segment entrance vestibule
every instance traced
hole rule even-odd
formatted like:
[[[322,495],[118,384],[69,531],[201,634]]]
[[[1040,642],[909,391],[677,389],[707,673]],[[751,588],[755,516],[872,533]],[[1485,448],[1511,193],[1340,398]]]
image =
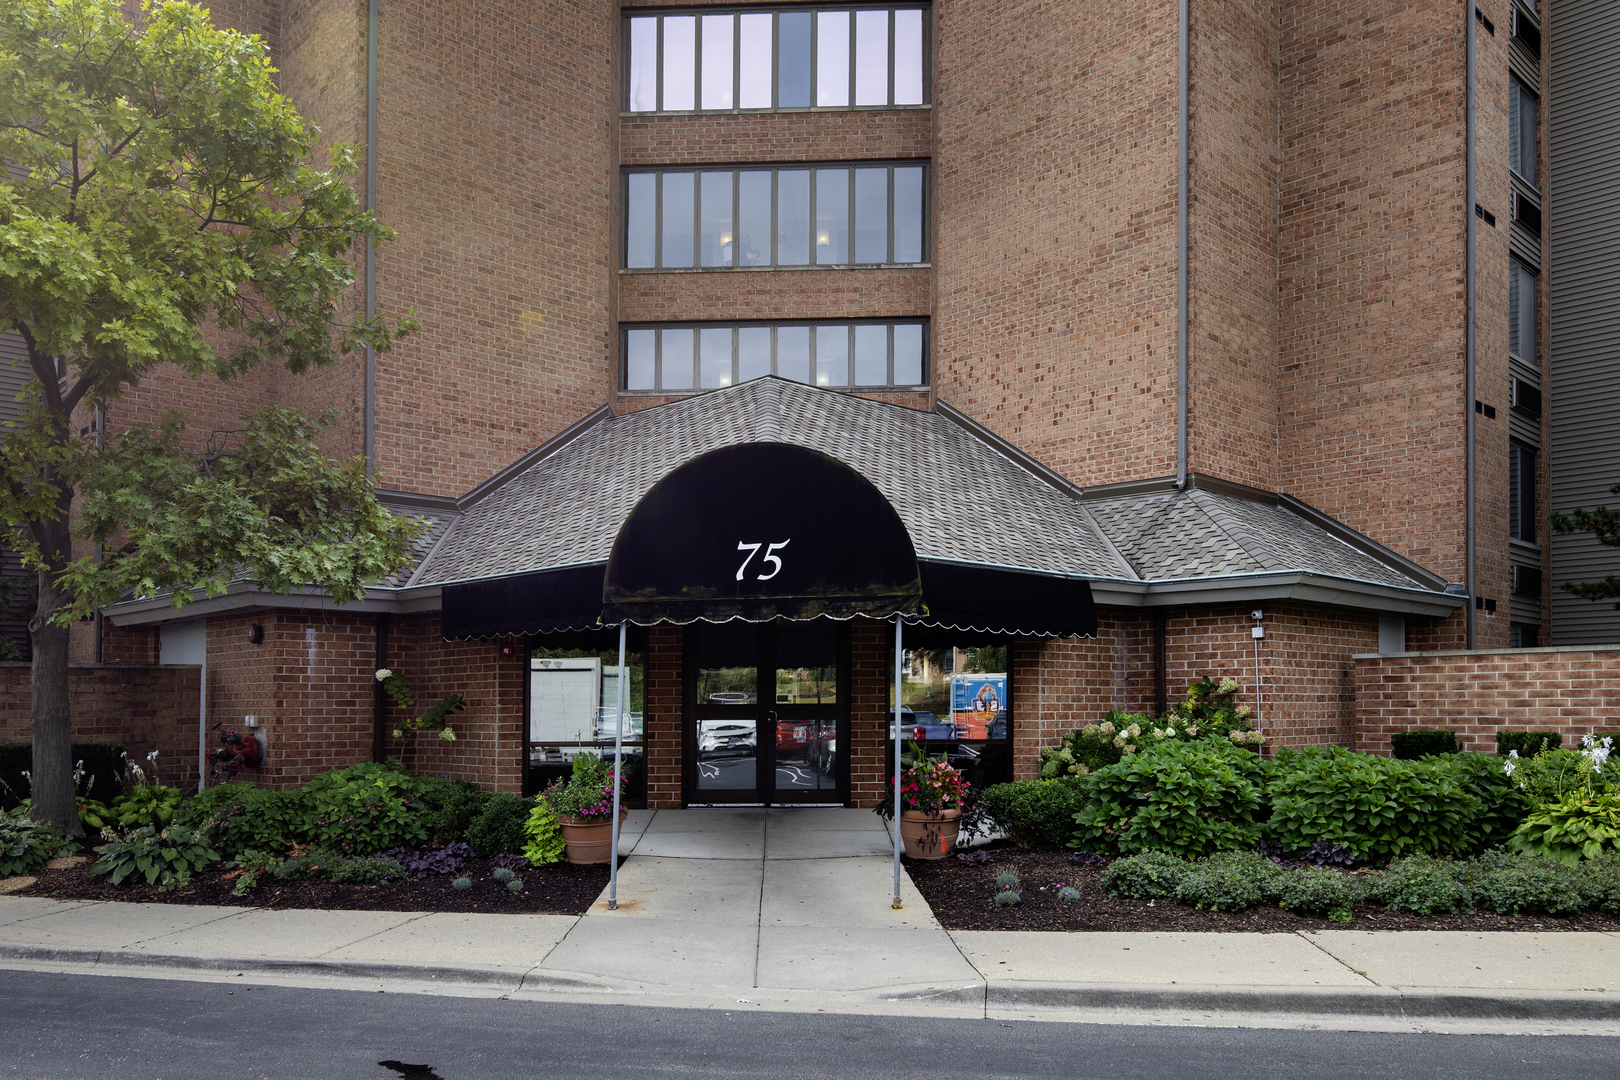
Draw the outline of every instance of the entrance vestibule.
[[[766,622],[695,623],[684,629],[683,798],[687,805],[845,804],[848,799],[850,637],[847,624],[824,619],[800,622],[777,620]]]

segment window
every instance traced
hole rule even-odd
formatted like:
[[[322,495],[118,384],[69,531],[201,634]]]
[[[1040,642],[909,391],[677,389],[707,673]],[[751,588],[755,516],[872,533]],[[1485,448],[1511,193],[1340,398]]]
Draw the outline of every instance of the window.
[[[1517,258],[1510,258],[1509,331],[1509,344],[1510,354],[1533,366],[1537,366],[1537,298],[1536,293],[1537,275]]]
[[[724,387],[768,375],[824,387],[914,387],[926,385],[925,324],[919,321],[839,321],[789,324],[756,323],[741,325],[694,324],[652,327],[628,327],[623,330],[623,389],[634,391],[686,391]]]
[[[1512,623],[1510,627],[1510,648],[1538,648],[1539,627],[1532,624]]]
[[[618,722],[619,678],[617,634],[609,633],[560,635],[530,649],[525,750],[528,764],[525,789],[533,794],[554,780],[570,775],[572,759],[580,753],[592,753],[611,761]],[[630,685],[625,688],[626,707],[623,727],[624,759],[624,799],[637,803],[645,801],[643,757],[646,668],[644,634],[631,629],[626,657]]]
[[[1510,109],[1509,154],[1511,167],[1520,178],[1533,186],[1537,184],[1537,145],[1536,122],[1537,99],[1518,79],[1510,79]]]
[[[1536,450],[1517,442],[1510,442],[1509,466],[1510,538],[1529,543],[1537,543]]]
[[[629,112],[724,111],[813,108],[834,109],[920,105],[925,102],[923,7],[861,7],[826,10],[803,9],[730,11],[633,16],[626,19],[625,107]]]
[[[626,228],[624,266],[631,269],[719,269],[761,266],[843,266],[861,264],[916,264],[924,261],[924,165],[863,164],[698,171],[633,171],[625,174]]]

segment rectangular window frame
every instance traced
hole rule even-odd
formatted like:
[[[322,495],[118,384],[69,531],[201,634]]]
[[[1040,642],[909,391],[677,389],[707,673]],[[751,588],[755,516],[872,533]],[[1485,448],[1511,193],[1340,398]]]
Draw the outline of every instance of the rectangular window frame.
[[[751,165],[634,166],[621,169],[620,199],[627,212],[621,213],[620,273],[653,273],[812,270],[928,266],[930,261],[931,161],[924,159],[889,159],[857,161],[797,162]],[[818,172],[843,169],[848,173],[846,198],[849,258],[854,259],[858,223],[857,170],[887,169],[886,261],[879,262],[818,263],[813,234],[817,213]],[[729,265],[704,266],[701,252],[703,223],[701,194],[704,174],[731,174],[731,226],[734,239],[741,229],[741,173],[767,173],[771,175],[769,258],[763,263],[742,265],[739,244],[733,241]],[[810,173],[808,215],[812,233],[808,262],[779,263],[780,173]],[[693,253],[691,265],[663,266],[665,229],[664,214],[664,177],[669,174],[693,175],[692,225]],[[895,169],[921,169],[919,260],[896,262]],[[653,176],[652,198],[653,266],[629,266],[631,231],[631,177]]]
[[[1510,255],[1509,262],[1509,332],[1508,351],[1510,356],[1539,370],[1539,351],[1541,335],[1539,325],[1539,274],[1525,261]],[[1523,293],[1527,284],[1530,291],[1528,299]],[[1524,349],[1527,328],[1529,349]]]
[[[1539,479],[1537,475],[1538,449],[1516,440],[1509,441],[1509,513],[1510,539],[1522,544],[1540,546],[1537,534],[1539,522],[1537,506]]]
[[[1513,175],[1533,189],[1539,191],[1539,120],[1540,106],[1539,95],[1535,89],[1516,77],[1509,75],[1509,164]],[[1533,110],[1529,125],[1529,132],[1532,142],[1529,152],[1531,171],[1528,176],[1519,168],[1524,154],[1523,142],[1525,132],[1520,101],[1524,99],[1528,99]]]
[[[696,322],[627,323],[620,325],[619,393],[628,395],[665,397],[700,393],[740,384],[740,330],[751,328],[770,329],[771,375],[819,388],[858,392],[887,391],[926,391],[930,385],[930,326],[927,317],[903,318],[708,321]],[[847,328],[845,383],[804,382],[778,373],[778,333],[785,328],[809,328],[808,374],[814,381],[818,370],[817,329],[836,327]],[[886,383],[856,383],[856,327],[883,326],[887,331]],[[662,348],[664,330],[695,330],[691,378],[689,385],[664,388]],[[701,330],[727,329],[731,331],[731,380],[714,387],[702,385]],[[895,330],[897,326],[921,326],[921,383],[895,383]],[[637,331],[653,332],[653,387],[629,387],[629,333]]]
[[[691,7],[663,9],[627,8],[622,13],[621,50],[622,62],[621,111],[627,116],[760,113],[783,112],[845,112],[926,109],[931,108],[931,5],[926,3],[849,3],[784,7],[742,6]],[[809,106],[781,106],[779,79],[780,17],[783,13],[850,12],[846,105],[816,105],[819,90],[818,31],[813,29],[811,38]],[[732,20],[732,108],[703,108],[702,16],[771,15],[771,106],[742,108],[741,19]],[[855,105],[857,80],[855,11],[888,11],[888,101],[883,104]],[[664,109],[664,19],[671,17],[694,17],[698,19],[694,49],[694,99],[695,109]],[[917,11],[921,13],[921,102],[896,104],[896,11]],[[656,61],[654,65],[655,109],[631,109],[633,67],[631,57],[632,19],[655,19]]]

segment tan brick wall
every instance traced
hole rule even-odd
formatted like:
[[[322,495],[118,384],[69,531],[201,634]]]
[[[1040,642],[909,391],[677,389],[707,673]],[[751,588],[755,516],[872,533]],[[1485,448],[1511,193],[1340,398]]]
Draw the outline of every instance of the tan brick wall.
[[[1269,490],[1277,489],[1277,299],[1279,140],[1278,45],[1277,5],[1259,0],[1217,0],[1195,5],[1191,37],[1189,275],[1189,467],[1194,471],[1228,478]]]
[[[1391,734],[1417,727],[1442,727],[1454,730],[1463,749],[1495,752],[1494,734],[1500,730],[1549,729],[1561,731],[1566,748],[1594,729],[1614,729],[1620,716],[1620,648],[1564,648],[1457,651],[1428,654],[1355,656],[1357,750],[1388,754]]]
[[[1169,475],[1175,471],[1176,317],[1176,5],[1168,0],[1123,6],[948,0],[935,5],[934,314],[935,389],[938,395],[1079,485]]]
[[[659,115],[628,114],[620,118],[619,164],[626,166],[661,166],[666,165],[929,158],[932,146],[932,119],[929,108],[851,112],[809,112],[778,114],[681,114]]]

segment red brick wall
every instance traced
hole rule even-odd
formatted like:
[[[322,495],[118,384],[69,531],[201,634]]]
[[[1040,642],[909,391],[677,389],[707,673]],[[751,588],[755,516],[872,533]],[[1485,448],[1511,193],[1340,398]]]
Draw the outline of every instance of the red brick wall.
[[[644,730],[647,756],[647,804],[649,808],[679,808],[683,803],[683,629],[662,624],[648,629],[648,656],[646,677]]]
[[[1567,747],[1594,729],[1613,729],[1620,714],[1620,648],[1568,648],[1456,651],[1425,654],[1355,656],[1357,750],[1388,754],[1390,734],[1416,727],[1445,727],[1457,732],[1459,743],[1466,749],[1494,752],[1497,730],[1552,729],[1562,732]]]
[[[73,740],[79,742],[117,742],[124,745],[132,758],[163,783],[182,787],[197,781],[197,745],[199,668],[192,666],[158,666],[73,664],[68,671]],[[0,663],[0,743],[31,742],[31,667],[24,663]],[[145,755],[153,749],[160,751],[154,767],[145,761]],[[114,794],[96,792],[96,797],[109,798]]]

